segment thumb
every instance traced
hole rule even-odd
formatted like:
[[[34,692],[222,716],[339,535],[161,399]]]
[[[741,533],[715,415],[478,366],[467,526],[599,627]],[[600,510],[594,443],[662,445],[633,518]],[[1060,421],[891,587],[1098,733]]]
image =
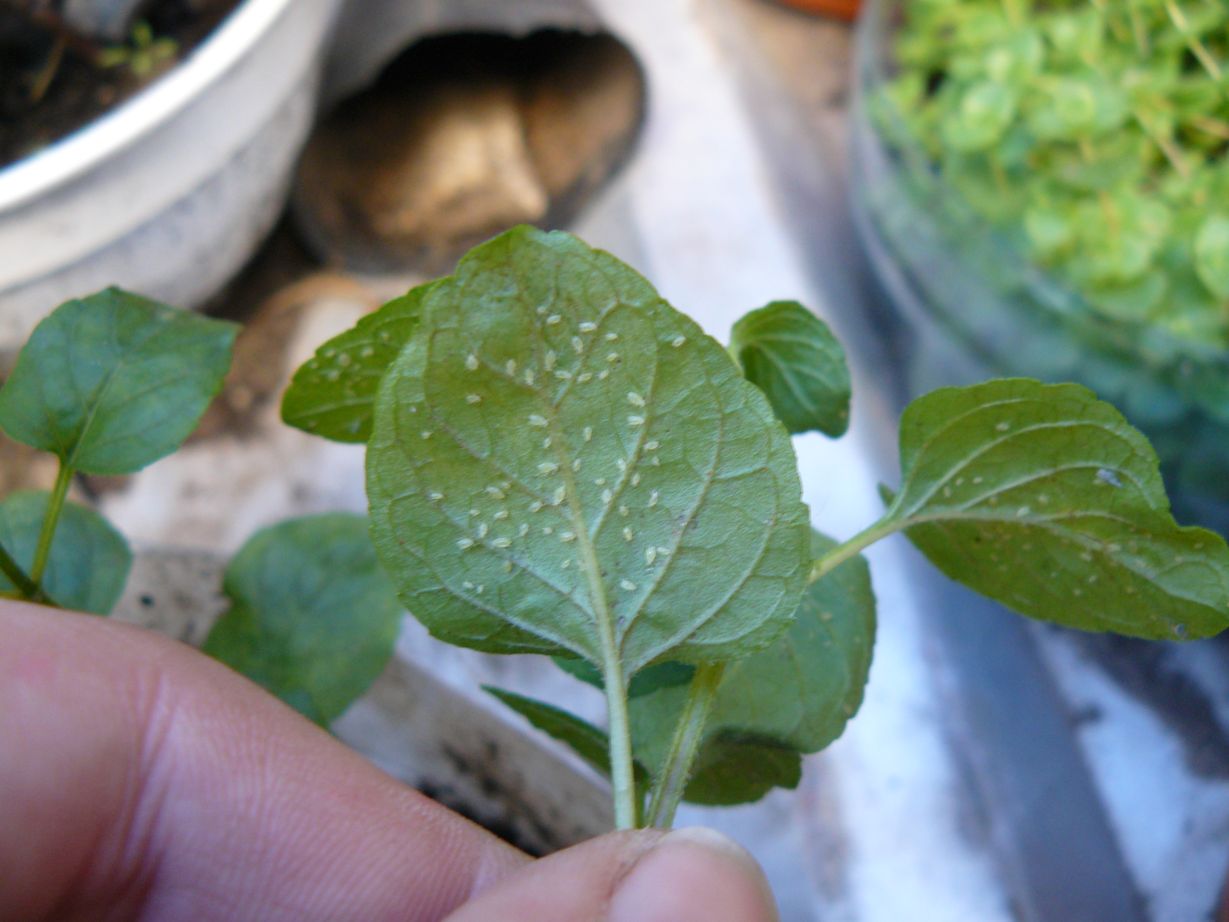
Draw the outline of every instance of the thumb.
[[[692,828],[667,833],[657,830],[612,833],[536,861],[508,877],[448,917],[446,922],[679,922],[777,922],[778,917],[769,887],[758,865],[741,847],[713,830]]]

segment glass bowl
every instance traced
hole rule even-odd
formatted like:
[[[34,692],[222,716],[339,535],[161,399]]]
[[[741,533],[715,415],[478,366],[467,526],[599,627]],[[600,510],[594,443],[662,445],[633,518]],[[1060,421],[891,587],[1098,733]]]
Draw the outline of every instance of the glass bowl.
[[[852,132],[851,191],[856,222],[876,275],[903,330],[905,386],[911,398],[941,385],[970,383],[993,376],[1024,376],[1082,383],[1116,406],[1154,441],[1178,519],[1229,531],[1229,351],[1221,331],[1201,324],[1179,288],[1168,291],[1164,317],[1140,318],[1096,304],[1032,257],[1022,221],[992,220],[944,175],[907,123],[894,91],[902,71],[895,59],[898,37],[908,25],[907,0],[871,0],[863,9],[859,30]]]

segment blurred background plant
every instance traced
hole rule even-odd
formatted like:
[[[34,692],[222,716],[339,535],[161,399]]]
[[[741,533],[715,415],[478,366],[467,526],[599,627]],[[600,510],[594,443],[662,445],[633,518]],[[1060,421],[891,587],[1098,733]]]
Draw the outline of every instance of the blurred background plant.
[[[1229,95],[1224,62],[1229,56],[1229,7],[1214,0],[1132,0],[1123,3],[972,0],[879,0],[867,9],[861,72],[863,108],[855,133],[862,155],[854,158],[859,204],[880,269],[896,275],[894,298],[928,334],[935,348],[914,350],[911,391],[992,374],[1029,374],[1084,382],[1120,406],[1156,443],[1182,514],[1223,527],[1229,523],[1229,498],[1221,473],[1229,459],[1229,203]]]

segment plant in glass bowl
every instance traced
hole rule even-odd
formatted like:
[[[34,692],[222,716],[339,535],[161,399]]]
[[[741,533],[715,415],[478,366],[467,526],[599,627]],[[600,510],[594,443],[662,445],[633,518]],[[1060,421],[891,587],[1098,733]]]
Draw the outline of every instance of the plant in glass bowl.
[[[855,128],[855,202],[863,234],[890,294],[919,336],[911,361],[913,390],[1003,373],[1082,381],[1113,401],[1154,440],[1181,514],[1224,528],[1229,521],[1229,489],[1220,473],[1229,459],[1229,167],[1229,97],[1222,61],[1229,61],[1229,8],[1214,2],[1075,3],[877,0],[866,9],[860,41],[858,109]]]

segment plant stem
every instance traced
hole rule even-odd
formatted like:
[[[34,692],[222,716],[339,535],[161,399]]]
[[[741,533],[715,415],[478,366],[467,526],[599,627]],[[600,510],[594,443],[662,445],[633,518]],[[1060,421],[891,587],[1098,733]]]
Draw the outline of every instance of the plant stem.
[[[1223,77],[1219,66],[1199,37],[1191,32],[1189,22],[1181,9],[1174,0],[1166,0],[1165,6],[1169,17],[1182,35],[1190,51],[1213,79],[1219,82]]]
[[[39,587],[25,572],[17,562],[4,548],[0,545],[0,571],[16,588],[22,598],[33,600],[35,596],[39,594]]]
[[[706,722],[725,670],[725,663],[698,666],[689,688],[687,698],[673,737],[668,755],[651,800],[646,821],[646,826],[669,829],[691,776]]]
[[[815,582],[874,543],[908,526],[911,522],[885,517],[845,542],[836,546],[815,561],[810,574],[809,582]]]
[[[74,472],[73,468],[65,461],[61,459],[55,483],[49,501],[30,573],[30,577],[37,590],[41,592],[41,583],[49,557],[55,533],[63,508],[65,500]]]
[[[632,829],[636,827],[638,816],[637,796],[631,749],[630,729],[628,718],[626,685],[621,665],[612,652],[608,652],[603,672],[608,714],[610,747],[611,776],[616,830]]]

